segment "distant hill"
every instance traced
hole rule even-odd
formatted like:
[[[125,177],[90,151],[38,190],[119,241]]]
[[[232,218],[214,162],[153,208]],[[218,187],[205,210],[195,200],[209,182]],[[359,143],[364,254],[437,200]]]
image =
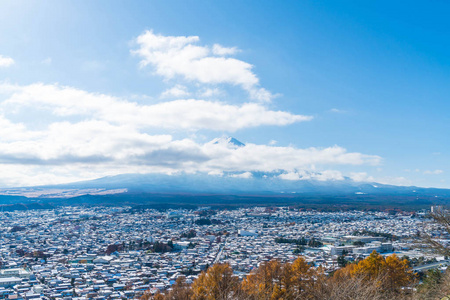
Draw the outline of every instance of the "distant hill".
[[[156,174],[126,174],[105,177],[93,180],[66,184],[8,189],[2,189],[0,193],[8,196],[8,201],[12,201],[16,198],[10,196],[26,196],[30,198],[68,198],[86,195],[127,194],[146,193],[171,194],[187,194],[250,195],[273,196],[301,195],[332,196],[355,195],[384,195],[418,197],[450,198],[450,190],[446,189],[411,187],[398,186],[367,182],[356,182],[350,179],[321,181],[317,180],[291,180],[281,179],[278,173],[258,173],[251,173],[250,178],[243,178],[231,173],[221,175],[195,174],[178,174],[174,175]]]
[[[90,190],[127,192],[132,193],[140,192],[151,193],[202,193],[225,194],[258,194],[262,195],[285,194],[314,194],[321,195],[366,194],[382,194],[424,196],[450,197],[450,190],[446,189],[411,187],[389,185],[365,182],[356,182],[350,179],[321,181],[317,180],[288,180],[279,178],[277,174],[257,173],[252,173],[252,177],[248,178],[236,177],[235,174],[211,175],[201,174],[178,174],[174,175],[158,174],[127,174],[105,177],[94,180],[59,185],[35,187],[29,188],[30,190],[43,189],[68,190],[72,189],[79,190],[86,190],[88,195]]]

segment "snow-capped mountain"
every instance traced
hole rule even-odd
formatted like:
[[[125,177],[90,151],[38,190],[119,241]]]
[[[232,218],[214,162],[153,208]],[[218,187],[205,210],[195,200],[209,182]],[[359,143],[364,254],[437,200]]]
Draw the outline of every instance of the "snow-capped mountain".
[[[331,196],[354,195],[399,195],[437,197],[450,197],[450,189],[436,189],[398,186],[364,182],[356,182],[348,178],[341,180],[323,180],[307,179],[291,180],[283,179],[278,173],[247,172],[245,177],[238,173],[224,173],[220,175],[209,175],[204,173],[190,174],[182,173],[173,175],[159,174],[126,174],[105,177],[94,180],[61,185],[6,189],[0,190],[0,194],[7,195],[18,195],[30,197],[53,198],[67,198],[85,194],[96,195],[102,195],[118,193],[126,194],[143,193],[181,194],[185,193],[196,194],[265,195],[326,195]],[[319,174],[315,174],[320,178]]]
[[[450,197],[450,189],[435,189],[389,185],[370,182],[358,182],[341,175],[335,176],[328,171],[322,172],[307,170],[299,170],[295,172],[289,172],[281,170],[276,172],[256,172],[252,171],[230,172],[222,172],[218,174],[196,173],[180,173],[171,175],[154,173],[150,174],[125,174],[105,177],[94,180],[66,184],[42,186],[36,187],[24,187],[5,189],[0,189],[0,195],[13,196],[23,196],[31,198],[69,198],[84,195],[97,195],[126,194],[130,195],[138,193],[179,194],[187,193],[192,194],[251,195],[307,195],[311,196],[318,195],[334,196],[351,195],[401,195],[411,197]],[[238,149],[246,145],[233,137],[224,136],[210,141],[210,145],[218,145],[232,149]]]
[[[233,137],[229,137],[225,136],[223,137],[214,139],[209,143],[223,145],[229,147],[236,148],[245,146],[246,145]]]

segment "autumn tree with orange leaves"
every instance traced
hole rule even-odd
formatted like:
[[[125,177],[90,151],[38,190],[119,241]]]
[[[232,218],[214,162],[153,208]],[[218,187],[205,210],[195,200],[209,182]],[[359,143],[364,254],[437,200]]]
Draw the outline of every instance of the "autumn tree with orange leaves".
[[[296,299],[296,297],[307,299],[312,293],[315,288],[318,281],[323,275],[321,270],[317,270],[308,265],[303,257],[299,257],[292,263],[287,262],[283,264],[276,260],[272,260],[263,264],[244,279],[242,283],[242,289],[248,298],[257,300],[270,299]]]
[[[406,260],[401,260],[394,254],[385,258],[381,255],[374,251],[370,256],[359,262],[340,269],[330,276],[326,276],[321,268],[315,268],[308,264],[303,257],[299,257],[293,262],[280,263],[277,259],[263,263],[249,274],[241,283],[234,274],[229,264],[216,264],[209,268],[206,272],[202,272],[190,287],[185,281],[184,277],[179,278],[169,291],[165,294],[158,294],[152,298],[156,300],[223,300],[227,299],[234,300],[285,300],[308,299],[346,299],[350,300],[381,299],[411,299],[411,290],[405,288],[414,283],[415,278],[408,265]],[[145,299],[152,299],[148,294]]]
[[[380,254],[374,250],[367,258],[356,264],[351,264],[335,272],[334,276],[329,281],[342,287],[351,282],[357,283],[356,285],[368,292],[369,288],[372,294],[385,294],[392,298],[409,291],[410,290],[404,288],[415,284],[415,276],[409,266],[407,260],[402,260],[393,254],[385,258]]]
[[[380,287],[384,290],[391,291],[389,292],[397,291],[413,282],[414,275],[410,269],[407,259],[401,260],[394,254],[393,254],[385,258],[380,254],[375,251],[373,251],[370,256],[358,263],[353,272],[354,275],[366,276],[368,280],[379,280]]]
[[[240,287],[239,279],[233,275],[233,270],[229,264],[216,264],[209,268],[207,272],[202,272],[200,276],[196,279],[192,285],[192,295],[191,299],[196,300],[215,300],[236,299],[239,293]]]

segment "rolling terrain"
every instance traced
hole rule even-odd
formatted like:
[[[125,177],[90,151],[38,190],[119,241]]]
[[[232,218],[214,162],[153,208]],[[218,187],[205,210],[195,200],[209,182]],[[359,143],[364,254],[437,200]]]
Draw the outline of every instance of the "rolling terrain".
[[[19,208],[34,208],[64,205],[123,205],[161,207],[220,206],[230,207],[256,205],[289,205],[320,209],[385,208],[408,208],[415,209],[437,204],[446,204],[450,199],[450,190],[446,189],[411,187],[388,185],[370,182],[356,182],[350,179],[322,181],[314,180],[291,180],[281,179],[278,173],[253,173],[246,179],[231,173],[219,176],[204,174],[179,174],[175,175],[153,174],[126,174],[67,184],[4,189],[0,189],[0,202],[5,210],[12,207]]]

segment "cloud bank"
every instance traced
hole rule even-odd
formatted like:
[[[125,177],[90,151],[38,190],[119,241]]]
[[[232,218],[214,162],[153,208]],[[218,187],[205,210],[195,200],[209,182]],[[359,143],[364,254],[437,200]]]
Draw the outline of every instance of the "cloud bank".
[[[247,91],[251,98],[260,101],[266,102],[270,101],[273,97],[272,93],[259,86],[259,79],[252,70],[253,66],[246,62],[229,56],[235,55],[239,50],[235,47],[225,47],[218,44],[211,46],[202,46],[198,45],[200,38],[197,36],[165,36],[153,33],[153,31],[147,31],[137,37],[136,42],[139,48],[131,52],[141,58],[140,65],[142,67],[151,66],[155,69],[155,73],[167,79],[172,79],[177,76],[189,81],[204,84],[229,84],[238,86]]]
[[[24,107],[37,107],[41,110],[49,112],[58,117],[80,116],[93,118],[116,124],[125,124],[136,127],[153,127],[158,128],[196,130],[205,129],[219,131],[228,131],[232,132],[237,130],[265,125],[281,126],[311,120],[312,116],[296,115],[287,112],[270,110],[263,105],[258,103],[228,104],[224,102],[194,99],[178,100],[149,104],[141,104],[102,94],[89,93],[82,90],[70,87],[55,85],[47,85],[40,83],[24,86],[5,84],[0,84],[0,93],[6,96],[1,107],[17,110]]]
[[[74,87],[57,84],[36,83],[25,85],[0,82],[0,186],[17,186],[60,183],[126,173],[153,173],[202,172],[213,174],[233,173],[236,177],[251,178],[253,172],[282,172],[281,178],[291,180],[343,180],[343,174],[332,169],[338,166],[378,165],[382,159],[378,156],[348,151],[344,148],[336,145],[323,148],[314,147],[303,149],[292,146],[278,146],[274,139],[267,145],[230,143],[227,138],[200,143],[195,137],[198,132],[213,134],[219,136],[245,129],[266,126],[283,126],[313,120],[312,116],[302,115],[275,109],[273,104],[268,104],[274,95],[262,87],[252,65],[234,57],[241,51],[235,47],[225,47],[219,44],[201,45],[198,36],[165,36],[146,31],[135,40],[138,49],[131,50],[140,60],[139,65],[143,68],[150,68],[165,80],[174,81],[172,87],[156,94],[160,97],[147,97],[138,101],[87,91]],[[223,85],[235,86],[243,90],[246,97],[238,103],[227,102]],[[0,56],[0,66],[10,66],[14,60]],[[210,100],[214,96],[221,100]],[[316,173],[310,170],[321,170]]]
[[[15,62],[13,58],[12,60],[12,58],[0,55],[0,67],[8,67],[14,64]]]
[[[4,83],[0,85],[0,124],[2,131],[0,142],[0,168],[11,171],[0,176],[1,185],[17,185],[67,182],[73,179],[83,179],[115,174],[134,172],[146,173],[151,172],[205,172],[209,173],[236,172],[249,176],[251,171],[271,172],[276,171],[299,172],[296,170],[337,165],[377,165],[381,157],[350,152],[339,146],[301,149],[291,146],[260,145],[251,143],[237,146],[224,140],[201,143],[191,138],[175,138],[169,133],[154,134],[154,131],[175,130],[181,133],[201,130],[232,131],[265,125],[275,125],[280,126],[310,120],[310,117],[270,110],[258,103],[244,103],[240,105],[232,105],[221,102],[198,100],[177,100],[151,104],[138,103],[103,94],[90,93],[76,88],[57,85],[34,84],[23,86]],[[40,120],[30,120],[19,118],[24,110],[34,116],[42,116],[43,127],[35,128],[34,123]],[[18,118],[23,122],[12,121]]]

